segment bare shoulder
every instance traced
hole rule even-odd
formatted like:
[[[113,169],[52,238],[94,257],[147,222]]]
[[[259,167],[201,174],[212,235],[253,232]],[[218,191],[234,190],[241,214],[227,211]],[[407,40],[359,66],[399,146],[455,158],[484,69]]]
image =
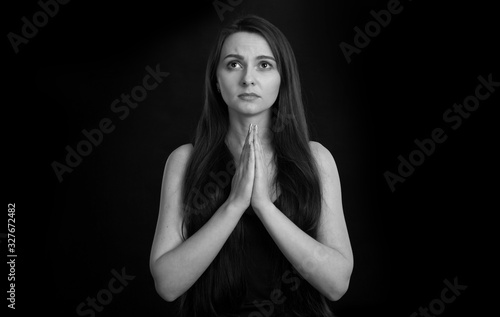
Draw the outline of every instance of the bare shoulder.
[[[169,156],[166,163],[165,171],[174,172],[176,171],[179,172],[183,171],[185,167],[191,156],[193,149],[193,145],[189,143],[180,146],[173,151]]]
[[[183,160],[190,157],[191,154],[193,150],[193,145],[189,143],[182,145],[177,148],[170,154],[169,159],[176,160]]]
[[[319,168],[322,170],[326,169],[327,170],[331,170],[331,169],[335,170],[337,169],[335,161],[330,151],[320,143],[315,141],[309,141],[309,144],[311,152],[317,163]]]

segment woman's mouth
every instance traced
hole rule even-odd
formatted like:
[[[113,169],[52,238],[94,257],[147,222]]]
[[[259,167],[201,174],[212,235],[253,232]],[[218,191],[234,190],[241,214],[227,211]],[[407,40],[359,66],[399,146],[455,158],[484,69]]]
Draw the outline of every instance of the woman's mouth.
[[[254,93],[244,93],[239,95],[238,94],[238,98],[243,99],[241,100],[249,101],[254,100],[258,98],[260,98],[260,96]]]

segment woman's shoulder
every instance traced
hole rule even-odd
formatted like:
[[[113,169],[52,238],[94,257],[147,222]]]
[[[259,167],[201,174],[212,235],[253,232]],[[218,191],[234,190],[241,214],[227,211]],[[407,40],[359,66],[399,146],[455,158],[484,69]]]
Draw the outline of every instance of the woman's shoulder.
[[[309,141],[309,145],[311,152],[316,159],[323,159],[329,156],[332,156],[329,150],[324,146],[320,143],[316,141]]]
[[[193,145],[190,143],[186,143],[188,144],[184,144],[178,147],[174,150],[172,152],[170,155],[170,157],[175,158],[185,158],[190,156],[193,149]]]
[[[193,145],[189,143],[180,146],[173,150],[169,156],[166,163],[165,169],[168,170],[175,171],[179,172],[183,170],[189,160],[190,157],[193,150]]]
[[[330,151],[324,146],[320,143],[315,141],[309,141],[309,146],[312,154],[315,159],[319,164],[321,166],[332,167],[336,167],[335,161]]]

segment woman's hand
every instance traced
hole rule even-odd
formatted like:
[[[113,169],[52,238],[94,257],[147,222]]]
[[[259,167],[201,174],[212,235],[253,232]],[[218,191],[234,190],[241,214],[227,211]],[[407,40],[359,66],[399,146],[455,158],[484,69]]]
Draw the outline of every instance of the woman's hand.
[[[241,153],[239,163],[234,176],[233,177],[231,185],[231,191],[227,203],[243,213],[250,205],[252,197],[252,189],[254,184],[255,164],[254,137],[255,139],[255,126],[251,124]]]
[[[269,177],[268,170],[266,165],[264,157],[264,152],[260,140],[258,133],[258,128],[256,125],[253,140],[254,144],[255,162],[255,179],[253,185],[253,190],[251,200],[251,204],[253,208],[256,212],[263,210],[267,206],[272,203],[270,195]]]

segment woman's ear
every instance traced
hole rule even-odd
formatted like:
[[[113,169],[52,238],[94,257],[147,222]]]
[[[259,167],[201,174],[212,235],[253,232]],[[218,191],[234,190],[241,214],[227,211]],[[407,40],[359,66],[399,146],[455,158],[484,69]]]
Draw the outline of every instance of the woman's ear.
[[[216,83],[217,91],[220,93],[221,92],[219,83],[217,81]]]

